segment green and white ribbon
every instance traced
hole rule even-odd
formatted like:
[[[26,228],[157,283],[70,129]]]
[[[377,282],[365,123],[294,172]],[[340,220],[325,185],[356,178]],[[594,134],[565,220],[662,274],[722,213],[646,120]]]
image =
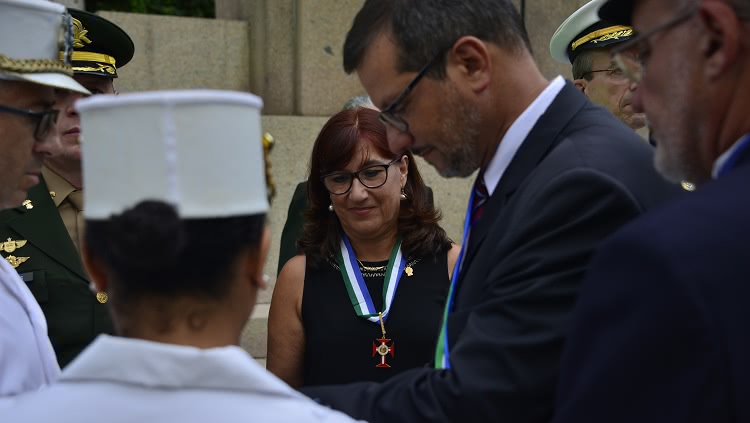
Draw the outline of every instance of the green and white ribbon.
[[[351,302],[357,315],[375,323],[380,323],[379,314],[375,308],[359,267],[353,249],[347,236],[343,233],[340,245],[340,251],[337,258],[341,274]],[[386,321],[402,274],[406,265],[406,260],[401,251],[402,238],[398,237],[390,256],[386,270],[384,283],[382,291],[383,301],[382,319]]]

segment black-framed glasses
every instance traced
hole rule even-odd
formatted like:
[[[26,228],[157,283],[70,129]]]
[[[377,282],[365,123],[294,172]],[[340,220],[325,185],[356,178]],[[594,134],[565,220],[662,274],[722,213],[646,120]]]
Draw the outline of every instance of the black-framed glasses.
[[[648,39],[656,34],[673,28],[691,19],[698,11],[700,7],[700,2],[672,19],[642,34],[638,34],[633,38],[612,49],[611,56],[618,67],[622,69],[626,77],[633,82],[641,82],[646,65],[650,54],[650,47],[648,43]],[[637,47],[637,56],[625,55],[622,53],[634,47]]]
[[[368,166],[356,172],[335,172],[322,176],[321,179],[326,189],[333,195],[342,195],[348,193],[352,186],[354,178],[358,179],[362,185],[368,188],[378,188],[386,183],[388,174],[388,170],[391,165],[401,160],[402,157],[398,157],[386,164],[381,164]]]
[[[0,105],[0,112],[4,112],[27,117],[34,125],[34,137],[37,141],[41,141],[45,138],[56,123],[60,111],[56,109],[52,109],[40,112],[35,112],[3,105]]]
[[[395,111],[399,105],[414,88],[419,81],[423,78],[426,73],[445,53],[445,49],[441,49],[441,51],[428,62],[417,74],[401,93],[388,107],[380,112],[379,119],[383,122],[397,129],[402,132],[408,131],[408,123]]]

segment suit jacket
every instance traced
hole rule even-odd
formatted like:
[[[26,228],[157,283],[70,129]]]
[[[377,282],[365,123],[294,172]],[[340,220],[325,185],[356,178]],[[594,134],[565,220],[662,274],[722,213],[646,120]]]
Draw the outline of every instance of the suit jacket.
[[[304,392],[354,416],[373,422],[462,421],[548,422],[552,418],[561,353],[579,288],[592,253],[603,239],[627,222],[679,192],[679,188],[664,181],[652,168],[652,150],[640,137],[605,110],[592,104],[568,82],[528,134],[487,203],[482,218],[476,223],[470,238],[456,293],[454,308],[447,319],[451,369],[418,369],[403,373],[382,384],[363,383],[338,387],[313,387]]]
[[[28,197],[34,208],[22,207],[0,211],[0,240],[26,240],[27,244],[12,253],[17,257],[30,257],[16,268],[38,301],[46,318],[51,341],[61,368],[66,365],[100,333],[111,333],[113,329],[106,305],[99,303],[89,287],[90,281],[78,253],[50,196],[46,183],[42,178],[40,184],[29,190]]]
[[[750,422],[750,333],[748,329],[750,288],[750,250],[747,245],[750,234],[750,197],[746,194],[750,176],[750,154],[749,150],[732,171],[668,206],[626,227],[608,241],[594,259],[582,291],[572,330],[564,356],[559,390],[557,422],[666,422],[699,423]]]

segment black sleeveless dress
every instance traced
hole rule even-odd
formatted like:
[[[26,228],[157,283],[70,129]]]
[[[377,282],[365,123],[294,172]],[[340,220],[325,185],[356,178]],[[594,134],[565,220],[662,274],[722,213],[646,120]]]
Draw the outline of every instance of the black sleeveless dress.
[[[385,361],[390,368],[377,368],[382,356],[373,352],[373,345],[379,345],[376,339],[382,337],[380,325],[357,316],[348,296],[344,282],[335,260],[330,260],[316,268],[307,267],[305,277],[302,304],[302,316],[306,340],[304,356],[304,385],[340,384],[361,381],[383,381],[405,370],[417,367],[432,366],[437,338],[439,334],[443,310],[450,284],[447,265],[447,252],[438,256],[406,261],[413,269],[412,277],[403,272],[396,291],[389,316],[385,322],[386,338],[392,339],[393,355],[387,354]],[[384,279],[384,271],[376,272],[363,271],[363,276],[376,310],[382,310],[383,301],[382,290]],[[364,266],[373,267],[386,265],[386,262],[363,262]]]

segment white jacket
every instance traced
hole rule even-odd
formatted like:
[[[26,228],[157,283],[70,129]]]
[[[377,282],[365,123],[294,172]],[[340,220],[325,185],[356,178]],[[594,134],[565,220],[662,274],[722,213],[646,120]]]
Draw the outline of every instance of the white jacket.
[[[181,423],[204,422],[354,422],[348,416],[319,405],[290,387],[258,365],[247,352],[236,346],[204,349],[134,339],[101,335],[76,358],[63,372],[57,383],[39,392],[23,396],[11,406],[0,409],[0,422],[49,422],[94,423],[170,422]]]
[[[6,405],[13,397],[25,392],[34,391],[56,380],[60,372],[54,351],[48,337],[46,321],[40,307],[24,282],[6,260],[0,258],[0,406]]]

